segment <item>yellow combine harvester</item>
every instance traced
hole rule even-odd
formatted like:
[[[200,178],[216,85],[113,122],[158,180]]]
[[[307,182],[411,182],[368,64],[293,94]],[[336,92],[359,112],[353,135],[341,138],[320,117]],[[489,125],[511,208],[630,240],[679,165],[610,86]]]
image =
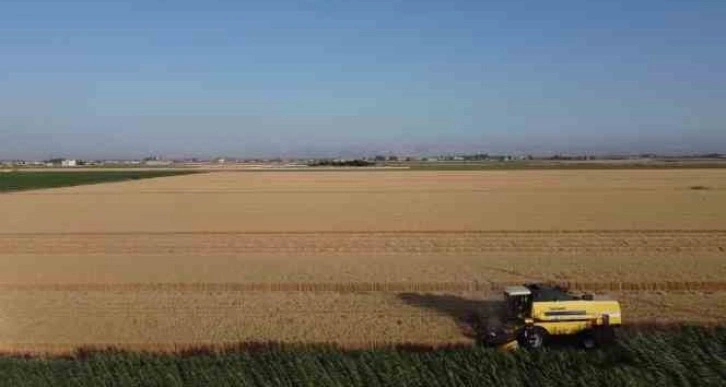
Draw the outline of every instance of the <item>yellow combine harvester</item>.
[[[574,295],[559,287],[554,287],[537,284],[526,284],[522,286],[507,286],[504,291],[506,311],[506,321],[501,328],[488,330],[483,338],[484,343],[506,349],[511,349],[520,346],[528,348],[541,348],[554,336],[577,336],[586,348],[614,340],[614,328],[621,325],[621,311],[619,303],[613,300],[600,299],[590,294]]]

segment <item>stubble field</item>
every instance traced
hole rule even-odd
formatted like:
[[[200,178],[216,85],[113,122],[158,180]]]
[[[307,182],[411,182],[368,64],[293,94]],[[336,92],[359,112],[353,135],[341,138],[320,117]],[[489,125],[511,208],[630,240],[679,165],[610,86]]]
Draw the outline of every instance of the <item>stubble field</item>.
[[[447,171],[245,172],[219,172],[128,182],[0,194],[0,349],[15,351],[64,351],[81,345],[152,349],[171,349],[200,344],[220,345],[244,341],[327,342],[353,347],[408,343],[444,344],[472,342],[465,318],[471,312],[487,313],[502,285],[536,280],[568,283],[575,288],[611,293],[623,301],[626,323],[723,322],[726,313],[726,170]]]

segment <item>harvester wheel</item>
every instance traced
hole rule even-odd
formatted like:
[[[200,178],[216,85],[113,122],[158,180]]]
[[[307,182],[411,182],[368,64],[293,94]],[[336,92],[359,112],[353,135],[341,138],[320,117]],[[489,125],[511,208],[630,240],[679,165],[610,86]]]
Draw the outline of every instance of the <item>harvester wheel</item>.
[[[613,343],[615,340],[615,331],[614,327],[610,326],[602,326],[594,329],[594,337],[598,345],[604,345]]]
[[[615,333],[613,327],[609,326],[602,326],[600,327],[596,327],[590,330],[584,331],[580,334],[582,346],[586,349],[591,349],[596,347],[605,345],[610,344],[615,341]]]
[[[582,345],[585,349],[594,349],[598,344],[595,333],[591,330],[587,330],[589,331],[584,331],[580,333],[580,337]]]
[[[548,339],[549,334],[544,328],[537,326],[532,326],[530,327],[525,327],[522,331],[519,341],[521,346],[531,349],[538,349],[543,347],[546,343]]]

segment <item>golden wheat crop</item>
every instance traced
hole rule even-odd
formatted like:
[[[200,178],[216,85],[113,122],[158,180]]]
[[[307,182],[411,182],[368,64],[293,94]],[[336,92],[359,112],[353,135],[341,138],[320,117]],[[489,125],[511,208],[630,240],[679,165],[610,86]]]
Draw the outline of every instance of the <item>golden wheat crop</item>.
[[[623,299],[627,318],[649,320],[669,315],[672,320],[710,322],[726,317],[723,295],[726,287],[726,170],[527,171],[431,172],[223,172],[0,195],[0,348],[56,348],[78,345],[118,345],[148,348],[254,340],[332,342],[355,346],[385,342],[469,342],[460,315],[487,304],[505,284],[537,280],[564,283],[580,289],[613,292]],[[698,185],[709,190],[691,190]],[[695,292],[716,292],[705,296]]]
[[[0,350],[67,351],[79,346],[114,347],[138,349],[169,349],[194,346],[256,341],[333,343],[352,348],[408,343],[435,345],[474,342],[469,318],[475,314],[485,319],[497,317],[492,314],[498,299],[493,295],[483,295],[476,292],[400,292],[343,293],[329,292],[254,292],[186,290],[120,291],[59,290],[5,291],[0,294],[0,307],[4,311],[0,323]],[[726,314],[726,293],[625,293],[611,294],[621,300],[628,325],[668,323],[715,324],[721,322]]]

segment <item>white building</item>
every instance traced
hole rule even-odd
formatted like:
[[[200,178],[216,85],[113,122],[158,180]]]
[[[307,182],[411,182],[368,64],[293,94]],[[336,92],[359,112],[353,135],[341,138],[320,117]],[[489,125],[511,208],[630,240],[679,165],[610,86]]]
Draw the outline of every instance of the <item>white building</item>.
[[[61,166],[64,167],[73,167],[77,166],[77,161],[75,160],[70,160],[66,159],[61,161]]]
[[[149,166],[171,166],[173,163],[173,161],[167,160],[148,160],[144,162],[144,165]]]

